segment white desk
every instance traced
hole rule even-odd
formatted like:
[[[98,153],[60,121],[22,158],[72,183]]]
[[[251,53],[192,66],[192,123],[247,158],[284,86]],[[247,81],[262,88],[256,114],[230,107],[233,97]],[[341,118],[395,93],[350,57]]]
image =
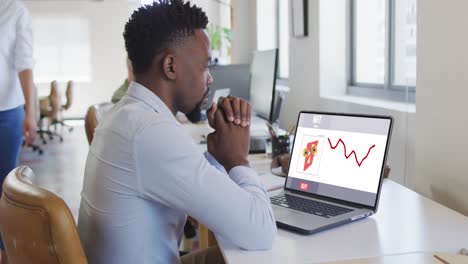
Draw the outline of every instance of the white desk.
[[[266,251],[247,251],[240,249],[218,236],[217,239],[227,263],[312,263],[370,257],[376,257],[406,253],[426,253],[439,252],[456,253],[463,247],[468,247],[468,218],[452,210],[426,198],[390,180],[384,180],[378,213],[371,217],[312,235],[306,236],[279,229],[272,250]]]

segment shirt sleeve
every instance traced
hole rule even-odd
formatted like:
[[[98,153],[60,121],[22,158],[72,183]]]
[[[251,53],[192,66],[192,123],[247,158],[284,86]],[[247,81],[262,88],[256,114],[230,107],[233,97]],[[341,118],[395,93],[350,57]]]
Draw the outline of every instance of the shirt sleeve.
[[[206,226],[212,231],[242,248],[250,250],[270,249],[276,232],[276,225],[268,195],[255,171],[250,168],[241,166],[235,167],[227,174],[222,172],[208,162],[210,155],[204,156],[192,139],[179,125],[172,122],[166,122],[148,126],[137,135],[134,147],[136,162],[137,173],[139,177],[141,192],[144,198],[153,200],[172,208],[177,209],[193,217]],[[212,161],[216,161],[213,157]]]
[[[20,72],[29,69],[33,69],[33,49],[32,24],[30,16],[28,10],[24,7],[18,9],[19,15],[16,27],[16,32],[15,55],[15,68],[17,72]]]
[[[225,169],[208,151],[207,150],[204,154],[207,161],[221,172],[225,174],[227,174],[226,170]]]

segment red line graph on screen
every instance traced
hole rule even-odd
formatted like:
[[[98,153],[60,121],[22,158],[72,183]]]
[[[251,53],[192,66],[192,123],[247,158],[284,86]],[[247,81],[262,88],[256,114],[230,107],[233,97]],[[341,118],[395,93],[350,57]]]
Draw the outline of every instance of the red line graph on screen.
[[[330,138],[328,138],[328,141],[330,146],[333,150],[337,148],[339,143],[341,142],[343,146],[344,150],[344,155],[347,160],[352,154],[354,154],[355,160],[358,166],[361,167],[361,166],[364,161],[369,155],[371,151],[375,146],[375,144],[370,147],[365,157],[359,162],[356,152],[353,150],[352,149],[351,153],[347,154],[346,144],[344,142],[341,138],[338,141],[335,145],[334,147],[332,144]]]

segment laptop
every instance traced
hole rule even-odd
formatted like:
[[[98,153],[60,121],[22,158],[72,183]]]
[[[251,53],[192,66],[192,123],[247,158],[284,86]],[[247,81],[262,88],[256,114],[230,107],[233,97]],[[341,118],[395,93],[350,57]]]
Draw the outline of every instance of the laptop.
[[[273,192],[270,198],[278,227],[305,234],[310,234],[367,217],[376,213],[380,195],[384,169],[392,130],[393,118],[388,116],[378,116],[350,114],[300,111],[298,118],[288,174],[283,189]]]

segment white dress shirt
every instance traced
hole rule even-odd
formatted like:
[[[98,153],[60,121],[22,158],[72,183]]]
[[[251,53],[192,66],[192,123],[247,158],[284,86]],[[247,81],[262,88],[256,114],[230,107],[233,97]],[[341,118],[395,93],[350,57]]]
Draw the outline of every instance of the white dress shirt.
[[[257,174],[251,168],[240,166],[234,168],[228,173],[213,166],[163,102],[152,91],[132,81],[127,93],[115,107],[104,115],[96,130],[87,158],[78,225],[80,235],[89,263],[179,263],[179,245],[187,215],[194,217],[215,233],[245,249],[254,250],[271,248],[276,229],[275,221],[268,196]],[[219,165],[213,158],[207,155],[213,164]]]
[[[24,104],[24,97],[18,75],[18,73],[24,70],[33,68],[32,45],[32,33],[31,20],[28,11],[22,2],[15,0],[0,0],[0,91],[0,111],[9,110]]]

